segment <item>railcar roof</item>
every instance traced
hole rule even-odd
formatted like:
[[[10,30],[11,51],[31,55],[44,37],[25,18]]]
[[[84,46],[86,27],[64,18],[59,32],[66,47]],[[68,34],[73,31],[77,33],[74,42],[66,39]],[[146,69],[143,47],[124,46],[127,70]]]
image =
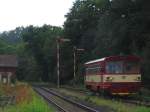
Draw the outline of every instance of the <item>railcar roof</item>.
[[[111,56],[98,59],[86,62],[85,65],[94,63],[107,60],[108,59],[122,58],[125,58],[130,59],[128,58],[133,59],[141,59],[139,57],[131,55],[127,55],[129,56]]]
[[[84,64],[89,64],[101,61],[103,61],[107,58],[100,58],[102,59],[98,59],[87,62]]]

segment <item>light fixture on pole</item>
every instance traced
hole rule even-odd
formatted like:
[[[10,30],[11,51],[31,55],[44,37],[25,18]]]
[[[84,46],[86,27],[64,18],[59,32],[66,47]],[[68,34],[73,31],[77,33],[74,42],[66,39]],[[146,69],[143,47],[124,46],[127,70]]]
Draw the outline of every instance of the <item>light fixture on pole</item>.
[[[67,39],[58,37],[56,41],[57,45],[57,86],[59,89],[60,85],[60,43],[63,42],[69,42],[70,40],[71,39]]]

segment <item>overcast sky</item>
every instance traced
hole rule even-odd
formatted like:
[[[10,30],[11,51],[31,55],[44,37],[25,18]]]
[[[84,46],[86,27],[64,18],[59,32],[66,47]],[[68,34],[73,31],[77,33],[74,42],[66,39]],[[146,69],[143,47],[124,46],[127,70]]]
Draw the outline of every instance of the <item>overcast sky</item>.
[[[75,0],[0,0],[0,32],[14,29],[19,26],[27,26],[29,25],[40,26],[44,24],[48,24],[58,26],[62,26],[65,19],[64,15],[67,14],[67,13],[72,6]]]

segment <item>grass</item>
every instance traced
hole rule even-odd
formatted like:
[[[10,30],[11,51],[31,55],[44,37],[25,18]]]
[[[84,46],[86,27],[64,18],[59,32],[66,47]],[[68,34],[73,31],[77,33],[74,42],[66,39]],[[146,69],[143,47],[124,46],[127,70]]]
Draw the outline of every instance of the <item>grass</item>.
[[[16,92],[14,93],[17,93],[16,98],[16,103],[15,105],[11,105],[4,108],[3,112],[54,112],[55,110],[54,108],[46,103],[43,98],[42,98],[35,93],[30,86],[20,85],[22,86],[16,86],[15,89],[12,89]],[[1,112],[1,109],[0,111]]]
[[[32,101],[30,102],[24,102],[15,106],[11,106],[7,108],[4,112],[54,112],[54,109],[49,107],[44,101],[43,99],[38,96],[34,93],[32,94],[33,96],[32,97]]]
[[[98,105],[104,105],[110,107],[116,111],[117,112],[150,112],[150,108],[142,106],[137,106],[129,104],[125,104],[121,102],[117,101],[107,100],[103,98],[100,98],[96,96],[91,96],[89,99],[89,101],[94,103]]]
[[[80,93],[73,91],[69,91],[65,89],[60,89],[59,91],[64,94],[68,96],[72,96],[73,98],[77,98],[81,100],[83,100],[87,102],[87,101],[97,105],[106,107],[110,108],[113,112],[150,112],[150,108],[142,106],[139,106],[128,104],[123,103],[115,100],[113,101],[114,100],[105,99],[101,97],[95,96],[91,96]]]

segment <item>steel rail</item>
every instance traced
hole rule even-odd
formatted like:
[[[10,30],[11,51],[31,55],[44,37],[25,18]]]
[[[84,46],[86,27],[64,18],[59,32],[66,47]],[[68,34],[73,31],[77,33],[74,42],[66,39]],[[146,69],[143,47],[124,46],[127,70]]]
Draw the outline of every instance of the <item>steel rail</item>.
[[[44,87],[40,88],[50,93],[51,94],[52,94],[64,100],[77,106],[80,108],[87,110],[89,112],[99,112],[99,111],[87,106],[72,100],[64,97],[65,96],[60,95],[55,92],[54,92],[51,90],[47,88],[42,88]]]
[[[76,88],[69,87],[61,86],[62,89],[68,89],[74,91],[80,92],[81,93],[85,93],[90,92],[90,91],[86,89]]]
[[[53,101],[52,99],[48,98],[36,89],[34,88],[33,87],[34,91],[35,91],[41,96],[48,102],[54,105],[63,112],[69,112],[66,110],[62,107]]]

